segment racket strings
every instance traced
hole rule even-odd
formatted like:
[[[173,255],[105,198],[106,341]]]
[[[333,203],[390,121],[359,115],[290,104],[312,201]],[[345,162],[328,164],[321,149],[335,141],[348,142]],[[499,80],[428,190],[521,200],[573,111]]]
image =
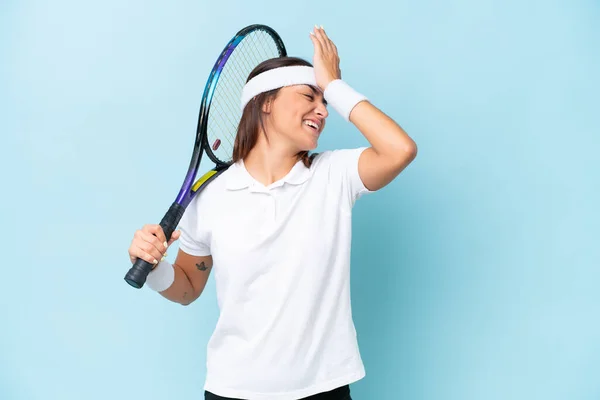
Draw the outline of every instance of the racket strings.
[[[257,65],[266,60],[280,55],[278,47],[270,35],[263,31],[254,31],[245,37],[236,47],[225,64],[219,78],[211,103],[207,129],[209,146],[213,146],[216,141],[221,140],[218,149],[212,149],[212,153],[223,162],[231,161],[237,128],[241,118],[240,101],[242,90],[250,73]]]
[[[263,60],[270,58],[268,53],[263,50],[258,56],[260,61],[255,60],[256,56],[249,58],[247,54],[256,54],[256,50],[262,50],[262,48],[256,44],[256,34],[253,33],[240,43],[226,64],[223,74],[229,76],[234,76],[238,79],[223,79],[222,85],[223,95],[227,97],[226,101],[219,103],[225,106],[223,110],[229,115],[242,114],[239,110],[239,99],[241,91],[250,72],[257,64]],[[237,122],[234,122],[232,127],[236,128]],[[233,122],[230,117],[229,122]]]

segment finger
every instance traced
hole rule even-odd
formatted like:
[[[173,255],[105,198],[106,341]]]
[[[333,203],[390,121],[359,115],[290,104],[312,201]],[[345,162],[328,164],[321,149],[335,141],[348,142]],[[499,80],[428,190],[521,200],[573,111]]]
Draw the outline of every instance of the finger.
[[[338,51],[337,47],[334,42],[330,40],[330,44],[332,48],[332,50],[335,54],[336,56],[338,55]]]
[[[315,36],[319,44],[322,51],[326,51],[327,49],[326,42],[325,44],[325,39],[323,35],[323,30],[320,28],[316,26],[315,27]]]
[[[327,35],[322,25],[321,25],[319,29],[320,35],[323,42],[324,47],[327,51],[332,52],[333,52],[333,49],[332,42]]]
[[[327,40],[329,48],[333,55],[334,54],[337,58],[338,56],[338,51],[337,47],[333,41],[328,37],[327,36]]]
[[[181,234],[181,231],[176,231],[172,233],[171,240],[169,241],[168,246],[170,246],[174,241],[178,240]]]
[[[318,39],[316,35],[316,28],[315,30],[310,32],[310,38],[313,43],[315,52],[317,54],[321,54],[323,50],[322,51],[322,46]]]
[[[154,265],[158,264],[159,256],[158,258],[154,255],[144,249],[142,245],[142,247],[140,247],[139,246],[132,249],[132,254],[137,258],[135,259],[139,258],[149,263]]]
[[[143,255],[145,255],[149,257],[150,258],[145,260],[151,263],[156,263],[162,259],[163,255],[163,253],[161,252],[155,247],[151,244],[147,242],[143,242],[138,245],[138,249],[140,249]]]
[[[143,231],[140,236],[141,242],[138,246],[146,245],[146,244],[150,246],[154,249],[160,254],[159,259],[166,252],[167,248],[163,242],[157,237],[152,234],[147,233]]]
[[[150,225],[147,225],[145,231],[150,233],[157,237],[160,241],[161,242],[163,243],[164,247],[167,247],[167,243],[166,236],[162,228],[159,224],[154,224]]]
[[[325,44],[323,40],[321,29],[316,25],[315,24],[314,31],[314,35],[317,42],[319,46],[322,51],[326,50]]]
[[[332,40],[328,37],[323,27],[321,25],[320,29],[323,42],[327,52],[332,54],[336,54]]]

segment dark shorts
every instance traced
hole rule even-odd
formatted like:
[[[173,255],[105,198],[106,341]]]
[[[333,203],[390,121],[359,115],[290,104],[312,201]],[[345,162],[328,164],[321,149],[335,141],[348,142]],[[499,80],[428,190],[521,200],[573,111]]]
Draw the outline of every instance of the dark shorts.
[[[319,393],[308,397],[303,398],[297,400],[351,400],[349,385],[345,385],[331,391]],[[223,397],[219,396],[205,390],[205,400],[247,400],[245,399],[238,399]]]

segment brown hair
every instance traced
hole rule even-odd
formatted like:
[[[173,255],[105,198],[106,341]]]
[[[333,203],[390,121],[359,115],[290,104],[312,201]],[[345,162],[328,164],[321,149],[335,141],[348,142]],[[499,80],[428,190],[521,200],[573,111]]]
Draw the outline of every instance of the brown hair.
[[[265,132],[263,118],[262,107],[266,101],[276,96],[280,89],[275,89],[258,95],[245,106],[238,127],[234,143],[232,162],[236,162],[246,157],[257,142],[261,127]],[[311,63],[303,59],[294,57],[279,57],[266,60],[255,67],[249,75],[247,81],[261,73],[276,68],[288,66],[307,66],[312,67]],[[297,154],[298,159],[303,161],[305,167],[310,167],[314,155],[309,155],[308,151],[302,151]]]

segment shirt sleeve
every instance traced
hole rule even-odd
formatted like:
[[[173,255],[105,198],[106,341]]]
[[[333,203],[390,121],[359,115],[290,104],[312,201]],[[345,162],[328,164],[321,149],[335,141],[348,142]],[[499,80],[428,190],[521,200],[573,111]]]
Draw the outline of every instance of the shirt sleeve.
[[[359,176],[358,163],[359,159],[366,147],[359,147],[361,148],[335,150],[331,151],[329,159],[330,177],[335,180],[339,180],[342,189],[349,206],[352,207],[359,198],[365,194],[372,193],[364,184]]]
[[[179,249],[188,254],[195,256],[206,256],[211,255],[210,241],[211,237],[209,226],[210,224],[205,212],[208,208],[202,198],[202,193],[193,199],[186,209],[177,228],[182,232],[179,241]]]

